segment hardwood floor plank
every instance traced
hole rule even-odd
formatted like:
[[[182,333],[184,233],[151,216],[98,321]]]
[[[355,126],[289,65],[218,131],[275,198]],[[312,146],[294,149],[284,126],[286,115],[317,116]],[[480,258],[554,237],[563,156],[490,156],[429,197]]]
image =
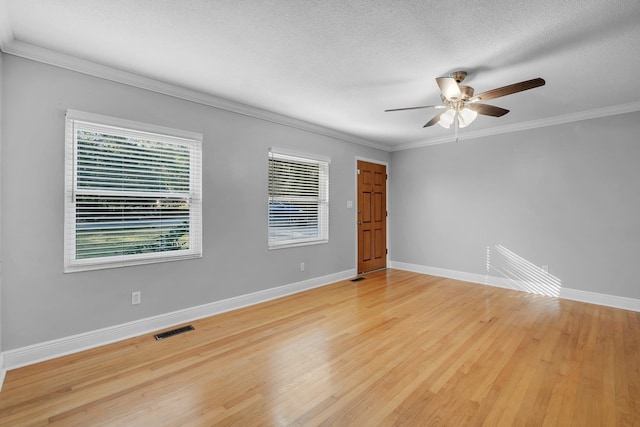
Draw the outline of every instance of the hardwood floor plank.
[[[640,313],[506,290],[398,270],[385,270],[366,275],[366,280],[355,282],[345,281],[193,322],[196,330],[161,341],[143,336],[8,372],[0,399],[0,426],[101,426],[302,425],[309,426],[488,425],[640,425]]]
[[[638,357],[635,358],[636,364],[633,359],[629,360],[627,356],[627,348],[625,340],[625,325],[627,325],[627,316],[629,312],[618,311],[613,313],[615,317],[614,324],[614,366],[619,369],[615,369],[615,379],[614,383],[615,387],[616,415],[618,424],[623,425],[634,425],[634,422],[640,425],[640,417],[636,412],[634,415],[634,405],[629,400],[630,396],[633,392],[630,388],[629,379],[634,377],[628,376],[627,371],[632,370],[640,370],[640,362]]]

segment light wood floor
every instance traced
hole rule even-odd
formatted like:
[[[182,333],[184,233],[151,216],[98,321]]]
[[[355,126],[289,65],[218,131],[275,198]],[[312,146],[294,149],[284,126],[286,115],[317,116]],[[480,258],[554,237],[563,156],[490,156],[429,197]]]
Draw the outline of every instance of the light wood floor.
[[[615,309],[394,270],[373,273],[361,282],[345,281],[267,303],[193,322],[196,330],[157,342],[149,335],[8,372],[0,400],[0,425],[162,426],[259,425],[285,425],[370,426],[374,425],[601,426],[640,426],[640,313]]]

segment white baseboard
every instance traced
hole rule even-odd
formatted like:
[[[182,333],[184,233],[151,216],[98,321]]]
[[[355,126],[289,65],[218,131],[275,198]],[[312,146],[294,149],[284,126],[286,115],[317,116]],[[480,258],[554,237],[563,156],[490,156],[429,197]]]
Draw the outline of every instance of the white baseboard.
[[[611,295],[596,293],[568,288],[563,288],[560,294],[560,298],[595,304],[617,308],[638,312],[640,312],[640,300],[636,299]]]
[[[97,330],[6,351],[0,354],[0,362],[4,356],[4,370],[10,370],[66,355],[145,334],[199,319],[278,298],[329,284],[354,277],[357,272],[355,268],[345,271],[252,293],[181,310]]]
[[[0,390],[1,392],[2,388],[6,374],[6,369],[5,369],[3,353],[0,352]]]
[[[463,272],[452,270],[393,261],[389,263],[391,268],[414,272],[481,284],[526,292],[527,289],[535,288],[536,284],[528,283],[524,281],[508,279],[499,277]],[[556,296],[560,298],[611,307],[640,312],[640,300],[631,298],[591,292],[562,287],[560,287]]]

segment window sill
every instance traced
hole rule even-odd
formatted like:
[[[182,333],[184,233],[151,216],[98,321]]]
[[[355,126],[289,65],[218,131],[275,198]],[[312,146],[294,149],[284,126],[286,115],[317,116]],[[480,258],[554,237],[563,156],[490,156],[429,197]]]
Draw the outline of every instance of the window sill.
[[[315,241],[311,241],[291,243],[286,243],[274,245],[270,245],[268,249],[273,250],[289,248],[307,246],[323,244],[327,244],[329,240],[317,240]]]

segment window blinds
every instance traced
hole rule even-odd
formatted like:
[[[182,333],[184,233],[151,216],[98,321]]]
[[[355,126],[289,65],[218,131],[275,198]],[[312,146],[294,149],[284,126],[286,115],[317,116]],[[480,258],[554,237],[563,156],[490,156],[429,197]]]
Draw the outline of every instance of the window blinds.
[[[201,256],[201,135],[68,110],[67,117],[66,213],[65,218],[65,271],[82,270],[196,257]]]
[[[270,149],[269,157],[268,243],[270,248],[286,247],[327,242],[329,225],[328,213],[329,195],[329,159],[290,154],[276,149]]]

